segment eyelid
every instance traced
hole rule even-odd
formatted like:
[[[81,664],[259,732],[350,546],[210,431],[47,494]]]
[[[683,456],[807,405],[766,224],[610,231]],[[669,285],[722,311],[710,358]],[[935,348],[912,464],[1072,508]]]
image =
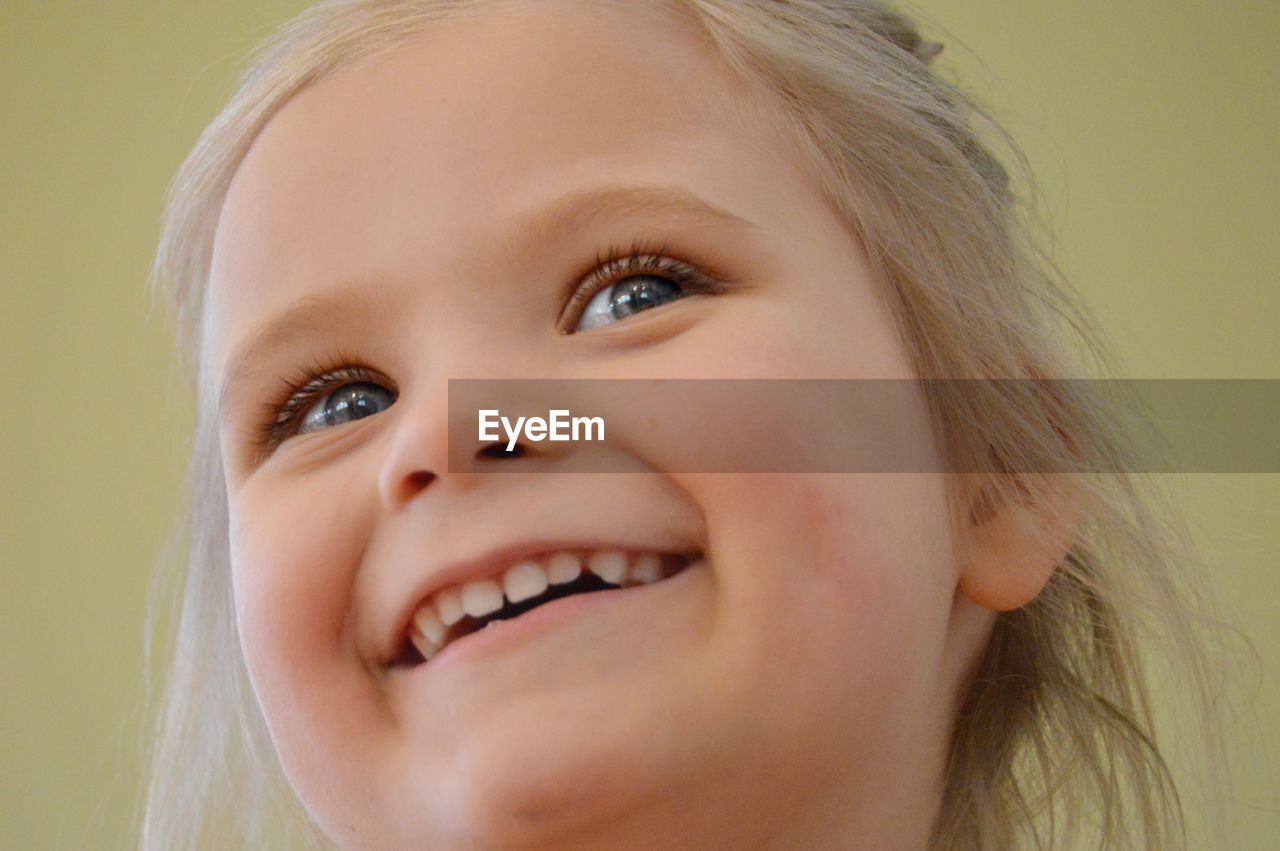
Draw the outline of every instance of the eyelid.
[[[736,283],[731,277],[704,260],[694,257],[687,261],[673,257],[672,253],[688,256],[689,252],[673,250],[667,241],[655,242],[639,237],[626,248],[614,243],[603,252],[597,250],[594,264],[586,271],[572,277],[569,291],[562,296],[565,305],[557,322],[561,334],[586,333],[573,330],[590,299],[604,289],[632,275],[663,274],[690,288],[692,294],[714,294]],[[311,404],[347,383],[366,382],[385,386],[398,397],[398,386],[382,372],[342,349],[336,349],[330,353],[312,357],[310,364],[280,379],[283,388],[263,403],[246,436],[254,454],[252,465],[259,464],[293,433]]]
[[[299,422],[311,405],[328,393],[352,383],[370,383],[382,385],[399,397],[398,387],[382,371],[367,365],[363,360],[338,349],[329,354],[313,356],[310,367],[304,367],[280,379],[281,389],[260,406],[261,414],[252,424],[249,435],[249,443],[254,453],[253,464],[257,465],[294,433]]]
[[[670,255],[687,253],[673,250],[668,242],[654,243],[639,237],[627,248],[612,244],[603,255],[597,251],[594,265],[589,272],[574,276],[570,291],[563,296],[565,304],[556,323],[561,334],[587,333],[574,330],[591,298],[608,287],[628,277],[645,274],[659,274],[673,279],[694,291],[690,294],[712,294],[720,292],[733,283],[728,276],[713,268],[711,264],[696,260],[684,261]]]

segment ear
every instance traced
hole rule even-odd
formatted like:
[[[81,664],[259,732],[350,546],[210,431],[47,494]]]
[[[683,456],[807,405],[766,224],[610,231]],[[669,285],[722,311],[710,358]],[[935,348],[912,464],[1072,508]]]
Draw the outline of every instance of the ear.
[[[1019,491],[1026,499],[996,503],[989,486],[982,488],[971,503],[962,570],[957,589],[972,603],[992,611],[1008,611],[1026,605],[1038,596],[1077,538],[1084,514],[1084,500],[1078,474],[1047,474],[1044,494],[1031,501],[1025,489]]]

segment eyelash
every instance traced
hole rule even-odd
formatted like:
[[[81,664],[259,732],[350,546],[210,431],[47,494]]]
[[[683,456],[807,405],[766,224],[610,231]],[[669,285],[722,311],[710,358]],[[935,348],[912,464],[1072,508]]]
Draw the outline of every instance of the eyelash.
[[[669,257],[670,245],[665,242],[655,245],[642,239],[636,239],[626,248],[612,243],[603,255],[597,251],[593,268],[587,275],[575,278],[572,291],[566,295],[566,304],[559,323],[562,335],[572,333],[573,326],[580,320],[582,312],[593,297],[607,287],[630,276],[643,274],[662,275],[677,283],[689,294],[715,294],[721,291],[726,282],[726,276]]]
[[[313,358],[311,366],[300,369],[280,379],[281,389],[262,406],[261,425],[256,428],[253,443],[258,453],[258,461],[292,435],[302,416],[314,402],[330,391],[350,383],[362,382],[386,384],[394,391],[394,385],[379,372],[360,363],[358,359],[338,348],[332,354]]]
[[[662,275],[680,285],[688,295],[720,293],[727,282],[726,276],[668,257],[669,243],[653,244],[638,238],[627,248],[612,243],[603,254],[597,251],[594,268],[584,276],[576,276],[558,324],[562,334],[569,335],[590,300],[602,290],[628,277],[641,274]],[[332,354],[313,358],[311,365],[281,379],[281,389],[262,406],[261,426],[256,427],[253,442],[260,460],[291,436],[303,414],[326,393],[350,383],[364,382],[388,385],[394,391],[394,385],[380,372],[362,364],[359,359],[337,349]]]

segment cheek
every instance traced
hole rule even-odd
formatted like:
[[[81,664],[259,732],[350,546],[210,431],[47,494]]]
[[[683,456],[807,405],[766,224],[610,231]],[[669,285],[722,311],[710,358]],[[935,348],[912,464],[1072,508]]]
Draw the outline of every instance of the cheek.
[[[308,481],[305,487],[267,481],[246,483],[230,506],[233,579],[238,630],[253,688],[266,721],[275,751],[293,788],[313,816],[332,832],[358,819],[371,823],[385,796],[376,768],[386,764],[386,722],[375,683],[360,663],[348,631],[352,584],[362,561],[368,529],[367,503],[354,481],[343,481],[334,469],[329,481]]]
[[[842,630],[888,629],[890,617],[900,621],[919,606],[949,605],[955,579],[942,478],[933,474],[857,474],[690,476],[688,486],[705,508],[714,559],[724,562],[726,589],[743,605],[776,613],[770,620],[820,617],[837,620]]]
[[[919,474],[858,474],[823,477],[795,500],[807,516],[798,519],[806,557],[795,573],[798,582],[781,583],[779,589],[808,628],[798,631],[812,643],[824,643],[839,663],[867,678],[859,691],[905,695],[924,686],[918,675],[940,665],[955,581],[950,532],[942,477]]]
[[[296,732],[300,723],[320,723],[326,715],[319,705],[337,676],[351,668],[352,653],[346,627],[351,585],[360,563],[363,539],[357,513],[347,498],[321,498],[322,494],[349,493],[345,488],[316,483],[310,487],[278,487],[266,482],[246,485],[231,504],[231,555],[237,625],[251,679],[272,731]]]
[[[250,495],[238,500],[231,513],[232,566],[237,617],[242,641],[252,668],[268,664],[285,668],[306,657],[328,630],[321,628],[341,613],[341,570],[333,538],[334,528],[302,504],[292,504],[286,496],[266,504]]]
[[[723,621],[730,678],[780,697],[761,709],[778,728],[808,731],[796,747],[815,740],[844,743],[831,752],[849,748],[860,755],[904,731],[894,728],[938,703],[936,690],[953,587],[949,531],[940,476],[851,474],[845,475],[781,476],[738,478],[705,495],[704,504],[716,506],[717,518],[708,517],[708,525],[723,543],[713,547],[725,598]]]

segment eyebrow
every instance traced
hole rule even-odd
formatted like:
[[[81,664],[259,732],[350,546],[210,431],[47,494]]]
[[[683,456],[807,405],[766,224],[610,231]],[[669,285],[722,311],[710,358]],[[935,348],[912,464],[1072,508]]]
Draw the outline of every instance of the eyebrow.
[[[574,191],[563,195],[529,218],[499,246],[503,250],[519,257],[522,249],[553,240],[560,234],[585,229],[598,219],[645,215],[655,217],[671,216],[716,225],[759,231],[761,226],[735,214],[683,188],[671,186],[615,184]],[[325,294],[304,296],[264,324],[241,344],[230,358],[218,396],[219,417],[225,417],[230,396],[254,371],[255,366],[275,350],[295,340],[304,330],[335,327],[351,320],[354,315],[393,315],[393,298],[389,292],[378,286],[348,284]]]

